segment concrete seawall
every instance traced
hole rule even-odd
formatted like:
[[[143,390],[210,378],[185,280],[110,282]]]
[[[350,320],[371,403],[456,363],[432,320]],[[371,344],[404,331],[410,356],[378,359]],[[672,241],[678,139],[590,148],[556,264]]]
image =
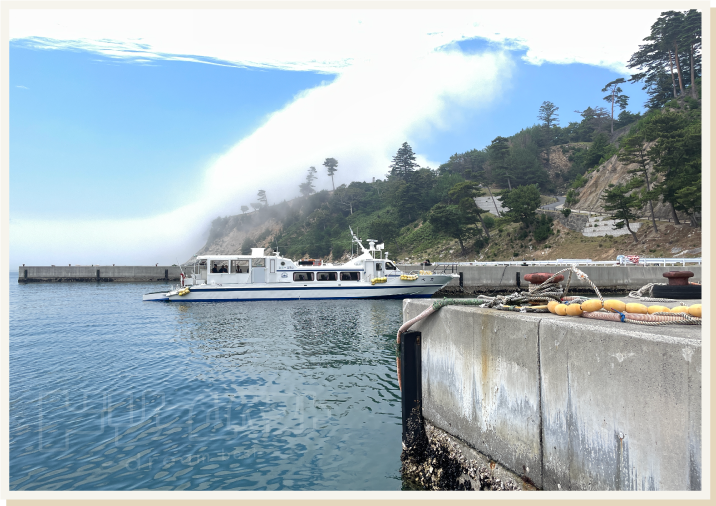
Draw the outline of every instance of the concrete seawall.
[[[630,266],[581,266],[579,267],[600,289],[613,290],[636,290],[649,283],[663,283],[668,280],[663,277],[663,273],[673,270],[688,270],[695,274],[689,281],[696,282],[701,282],[701,266],[664,266],[652,267]],[[465,288],[471,291],[487,290],[486,291],[517,290],[517,279],[519,276],[521,289],[526,290],[528,285],[524,278],[525,274],[536,272],[550,272],[555,273],[567,267],[553,266],[459,266],[456,271],[463,272],[463,283]],[[572,275],[571,287],[592,291],[590,284]],[[419,270],[421,265],[400,265],[399,268],[404,271]],[[446,286],[450,287],[458,287],[460,280],[456,279]],[[432,270],[441,270],[442,267],[427,267]],[[565,284],[569,273],[565,272]]]
[[[701,490],[701,326],[644,326],[543,314],[506,312],[465,306],[448,306],[412,327],[422,333],[422,408],[425,419],[539,488],[549,490]],[[405,300],[403,308],[404,322],[428,308],[430,301]]]
[[[130,282],[163,281],[178,281],[180,277],[180,269],[176,266],[19,266],[18,283],[43,282],[90,282],[94,281],[107,282],[125,281]]]

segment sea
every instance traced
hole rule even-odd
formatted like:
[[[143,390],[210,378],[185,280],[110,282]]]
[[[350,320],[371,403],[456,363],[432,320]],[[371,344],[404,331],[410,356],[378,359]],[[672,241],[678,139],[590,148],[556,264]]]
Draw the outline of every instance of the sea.
[[[345,300],[266,302],[182,303],[142,302],[142,294],[171,288],[167,283],[17,283],[17,273],[10,273],[9,361],[10,365],[10,491],[70,490],[81,491],[128,490],[336,490],[400,490],[405,488],[400,473],[401,435],[401,404],[396,372],[396,332],[402,322],[400,300]]]

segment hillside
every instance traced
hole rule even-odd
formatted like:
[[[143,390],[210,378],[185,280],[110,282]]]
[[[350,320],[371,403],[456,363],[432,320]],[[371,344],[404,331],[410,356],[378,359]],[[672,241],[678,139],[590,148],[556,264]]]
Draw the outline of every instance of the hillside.
[[[271,247],[292,258],[310,257],[343,262],[351,255],[350,226],[361,237],[384,242],[393,259],[412,261],[443,261],[584,258],[611,260],[619,254],[637,254],[643,256],[700,256],[701,128],[700,101],[686,97],[672,101],[644,116],[632,115],[612,134],[607,134],[606,123],[586,110],[581,121],[564,128],[535,125],[508,138],[498,137],[487,148],[454,155],[436,170],[416,166],[411,148],[406,142],[398,151],[386,179],[342,185],[333,192],[312,192],[312,171],[300,188],[304,196],[243,214],[214,219],[207,242],[198,253],[250,253],[250,247]],[[628,220],[636,238],[624,230],[600,229],[606,237],[588,237],[595,229],[567,228],[556,218],[535,212],[556,193],[568,196],[564,208],[603,214],[608,200],[612,208],[602,219]],[[497,217],[475,206],[475,197],[498,200],[510,211]],[[641,173],[630,173],[641,166],[632,160],[635,152],[642,154],[651,185],[648,193]],[[654,232],[648,211],[648,200],[654,201],[658,230]],[[682,224],[674,224],[674,210]]]

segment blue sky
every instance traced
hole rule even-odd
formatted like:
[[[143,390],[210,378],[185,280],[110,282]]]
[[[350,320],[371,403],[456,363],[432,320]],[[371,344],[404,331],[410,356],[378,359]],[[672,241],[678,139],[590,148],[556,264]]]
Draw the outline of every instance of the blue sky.
[[[537,122],[537,110],[545,99],[557,104],[562,126],[579,118],[575,110],[605,104],[601,88],[612,79],[629,76],[625,64],[660,11],[565,11],[435,11],[308,11],[281,12],[243,11],[25,11],[10,13],[10,186],[11,264],[139,264],[168,263],[187,258],[203,245],[210,221],[217,216],[238,213],[241,205],[253,202],[258,189],[266,189],[270,201],[294,198],[310,164],[319,168],[318,188],[331,186],[320,165],[327,156],[339,159],[336,184],[383,176],[393,155],[403,141],[411,143],[420,163],[435,168],[455,153],[485,147],[494,137],[510,135]],[[642,111],[646,96],[639,85],[624,85],[632,112]],[[562,21],[560,34],[540,29],[539,18]],[[611,37],[598,29],[602,17],[614,27]]]

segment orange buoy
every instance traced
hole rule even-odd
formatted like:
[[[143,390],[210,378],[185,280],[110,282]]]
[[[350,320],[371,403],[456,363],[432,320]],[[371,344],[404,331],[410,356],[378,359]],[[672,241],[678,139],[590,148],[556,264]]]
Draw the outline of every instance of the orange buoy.
[[[566,311],[567,315],[572,316],[580,316],[583,312],[579,304],[571,304],[567,306]]]
[[[689,307],[685,306],[677,306],[675,307],[670,309],[670,312],[673,313],[688,313]]]
[[[558,315],[562,316],[566,315],[567,309],[568,306],[564,304],[558,304],[555,308],[555,313]]]
[[[600,310],[603,306],[602,302],[598,299],[591,299],[586,301],[581,304],[581,311],[591,312]]]
[[[701,318],[702,314],[702,305],[700,304],[695,304],[691,306],[690,306],[688,310],[689,314],[693,316]]]
[[[548,302],[547,306],[548,310],[552,313],[555,313],[555,310],[556,306],[560,304],[560,302],[553,300],[552,300]]]
[[[624,302],[616,300],[606,300],[603,307],[608,310],[614,310],[622,312],[625,311],[626,305]]]
[[[636,303],[628,303],[630,304],[626,304],[625,310],[629,313],[644,314],[648,314],[648,310],[646,306],[642,304]]]
[[[669,308],[665,306],[656,305],[652,305],[647,308],[648,314],[652,314],[658,312],[670,312]]]

